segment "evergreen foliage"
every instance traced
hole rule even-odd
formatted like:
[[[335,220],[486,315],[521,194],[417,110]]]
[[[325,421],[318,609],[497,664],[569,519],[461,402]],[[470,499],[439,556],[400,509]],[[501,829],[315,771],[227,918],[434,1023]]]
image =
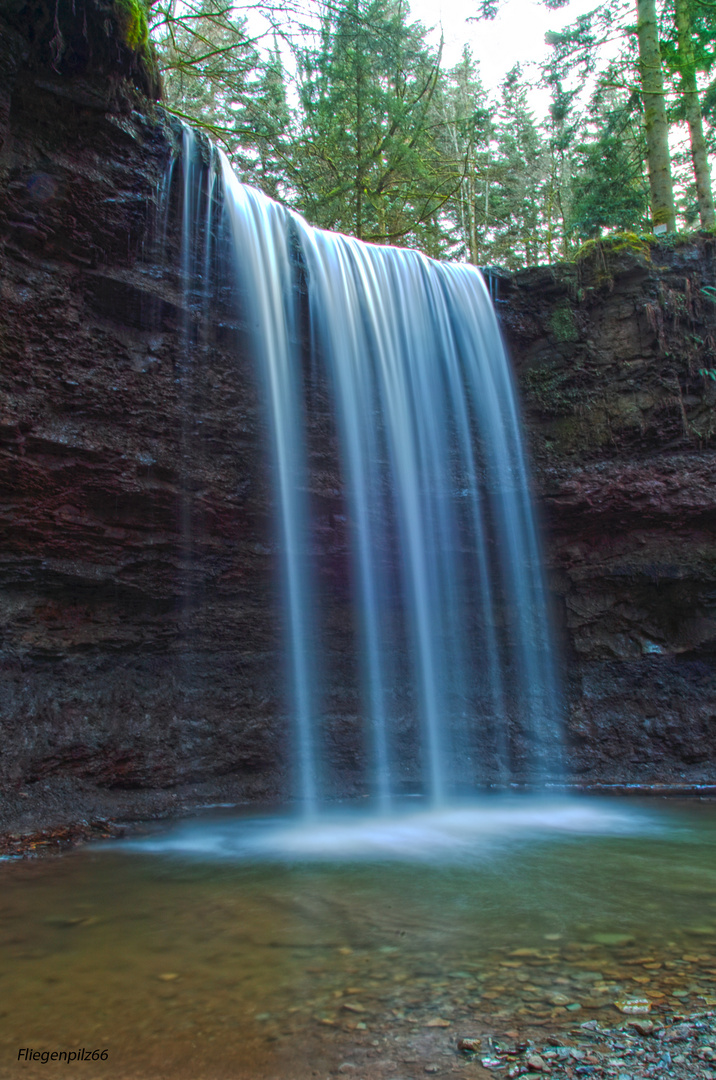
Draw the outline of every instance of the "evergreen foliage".
[[[411,18],[407,0],[310,0],[308,9],[271,8],[271,0],[257,0],[270,28],[263,41],[250,34],[248,21],[226,0],[150,0],[149,22],[163,72],[168,107],[209,129],[227,150],[241,178],[301,211],[314,224],[347,232],[369,241],[413,245],[431,255],[511,267],[573,256],[583,242],[619,231],[647,232],[661,214],[649,185],[650,161],[654,164],[650,103],[659,89],[645,83],[637,45],[637,12],[634,0],[606,0],[559,33],[550,35],[551,55],[540,76],[553,95],[549,116],[540,125],[528,107],[528,81],[518,67],[508,74],[495,100],[481,84],[478,59],[466,49],[459,64],[445,71],[440,48],[429,45],[425,29]],[[712,81],[716,43],[713,0],[659,0],[657,49],[663,63],[667,122],[689,124],[692,146],[698,118],[704,135],[699,182],[696,157],[672,156],[681,222],[704,223],[703,162],[716,147],[716,80]],[[690,53],[675,17],[674,4],[688,7]]]
[[[440,154],[435,131],[434,100],[440,77],[440,55],[427,48],[423,27],[409,22],[406,0],[348,0],[325,14],[317,47],[299,51],[300,139],[298,147],[300,166],[294,173],[298,208],[314,223],[378,242],[409,243],[439,255],[444,244],[437,214],[460,182],[453,165]]]

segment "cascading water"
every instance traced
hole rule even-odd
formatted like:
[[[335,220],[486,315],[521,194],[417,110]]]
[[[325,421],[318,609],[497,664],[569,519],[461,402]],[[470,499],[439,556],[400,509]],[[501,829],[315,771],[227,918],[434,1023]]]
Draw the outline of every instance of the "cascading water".
[[[414,251],[376,246],[309,227],[300,217],[238,182],[224,156],[213,150],[210,165],[198,168],[198,144],[184,135],[182,271],[185,291],[197,277],[207,297],[210,271],[225,275],[218,288],[235,287],[261,380],[268,414],[282,564],[288,692],[296,728],[297,794],[311,815],[323,798],[323,595],[317,586],[308,495],[311,473],[306,402],[314,378],[325,381],[332,399],[351,546],[354,634],[362,692],[361,720],[371,763],[365,785],[385,812],[400,785],[407,730],[422,732],[418,749],[425,793],[439,805],[460,786],[506,785],[513,777],[532,783],[559,775],[559,707],[546,601],[517,409],[509,368],[485,282],[474,267],[437,263]],[[210,249],[214,220],[229,258],[215,259]],[[194,250],[198,233],[203,237],[204,253]]]

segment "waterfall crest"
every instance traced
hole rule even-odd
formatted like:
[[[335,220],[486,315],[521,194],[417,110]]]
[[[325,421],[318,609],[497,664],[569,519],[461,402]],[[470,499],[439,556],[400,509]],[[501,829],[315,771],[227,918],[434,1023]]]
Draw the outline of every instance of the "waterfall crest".
[[[350,554],[351,606],[360,695],[360,722],[366,749],[365,787],[385,812],[401,786],[407,744],[421,763],[422,790],[438,805],[460,789],[559,779],[559,698],[544,581],[513,382],[491,301],[480,272],[472,266],[438,263],[415,251],[364,244],[351,237],[314,229],[296,214],[238,182],[226,158],[218,150],[197,170],[198,144],[184,136],[182,273],[203,279],[203,296],[218,288],[236,291],[266,402],[275,495],[277,540],[281,553],[286,694],[295,724],[295,793],[311,815],[324,798],[327,728],[324,678],[329,652],[311,516],[310,400],[315,384],[325,386],[331,405]],[[203,234],[204,253],[191,250]]]

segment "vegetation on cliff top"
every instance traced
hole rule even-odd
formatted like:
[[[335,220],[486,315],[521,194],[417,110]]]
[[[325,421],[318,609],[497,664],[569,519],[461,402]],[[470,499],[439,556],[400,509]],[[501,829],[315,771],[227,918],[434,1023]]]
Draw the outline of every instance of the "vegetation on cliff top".
[[[698,0],[678,0],[679,21],[665,0],[639,0],[638,20],[631,0],[608,0],[550,39],[552,53],[540,72],[553,97],[548,118],[540,124],[529,107],[528,89],[536,80],[515,66],[496,93],[486,91],[480,77],[479,58],[466,50],[459,65],[447,69],[423,26],[412,19],[405,0],[311,0],[288,4],[265,0],[229,8],[219,0],[187,0],[181,9],[154,4],[152,35],[165,76],[167,106],[206,125],[223,142],[240,176],[304,213],[310,221],[371,240],[417,246],[428,254],[509,267],[574,258],[583,244],[618,232],[644,236],[664,217],[649,180],[654,157],[651,116],[656,90],[649,75],[657,64],[667,126],[694,142],[699,119],[707,155],[716,148],[716,82],[710,82],[716,49],[716,29]],[[702,168],[684,144],[664,164],[674,173],[676,222],[681,229],[709,226]],[[269,29],[264,37],[253,32],[255,11],[260,10]],[[673,231],[674,215],[669,211],[667,225]]]
[[[587,256],[591,242],[648,253],[651,231],[661,216],[649,184],[649,111],[654,87],[645,88],[632,0],[608,0],[550,39],[552,54],[541,70],[541,80],[553,95],[548,117],[540,123],[530,109],[528,91],[536,79],[515,66],[495,93],[484,89],[478,59],[466,49],[459,64],[446,69],[441,48],[411,16],[406,0],[254,0],[238,5],[219,0],[7,0],[2,11],[22,26],[45,62],[62,72],[105,71],[122,75],[156,99],[163,79],[166,108],[208,130],[226,149],[240,177],[301,212],[313,223],[374,241],[416,246],[430,255],[510,268]],[[687,138],[671,152],[678,228],[710,227],[702,164],[716,148],[716,26],[701,0],[678,0],[678,17],[665,0],[659,0],[652,21],[668,126]],[[619,45],[603,60],[606,39]],[[639,17],[652,6],[652,0],[640,0]]]

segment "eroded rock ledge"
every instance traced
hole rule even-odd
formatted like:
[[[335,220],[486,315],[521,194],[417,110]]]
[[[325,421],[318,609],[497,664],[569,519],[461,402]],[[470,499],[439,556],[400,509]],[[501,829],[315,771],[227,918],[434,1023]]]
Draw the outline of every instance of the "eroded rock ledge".
[[[698,372],[716,367],[716,238],[706,237],[650,248],[635,241],[594,247],[577,265],[529,270],[500,280],[500,315],[516,363],[531,446],[537,497],[541,504],[552,585],[567,659],[570,769],[575,781],[641,784],[714,783],[716,753],[716,381]]]
[[[220,320],[206,339],[189,385],[179,371],[187,316],[175,272],[157,264],[151,238],[160,180],[178,137],[171,124],[130,82],[105,83],[97,73],[60,74],[36,65],[21,34],[0,25],[0,620],[0,828],[13,833],[80,822],[172,813],[203,801],[269,800],[285,795],[290,762],[280,683],[280,632],[271,602],[276,558],[271,535],[271,499],[264,470],[266,438],[252,369],[235,346],[242,329]],[[568,780],[585,785],[638,783],[684,786],[713,781],[716,752],[715,608],[716,566],[714,455],[716,384],[697,371],[715,365],[714,241],[706,237],[670,248],[594,252],[576,265],[499,276],[500,313],[521,383],[558,622],[567,666]],[[330,703],[335,775],[349,788],[364,770],[355,698],[340,689],[355,679],[351,659],[339,653],[349,599],[336,614],[333,654],[336,683]],[[339,590],[345,540],[329,484],[314,494],[332,588]]]
[[[178,139],[169,122],[131,83],[90,73],[62,75],[38,65],[22,36],[0,21],[0,633],[0,828],[15,830],[93,818],[169,813],[198,800],[271,798],[281,790],[285,763],[281,743],[284,721],[277,682],[277,634],[269,597],[274,568],[262,464],[265,454],[251,366],[238,360],[230,328],[218,328],[192,383],[180,377],[185,320],[170,237],[167,254],[173,270],[157,266],[152,241],[159,184]]]

